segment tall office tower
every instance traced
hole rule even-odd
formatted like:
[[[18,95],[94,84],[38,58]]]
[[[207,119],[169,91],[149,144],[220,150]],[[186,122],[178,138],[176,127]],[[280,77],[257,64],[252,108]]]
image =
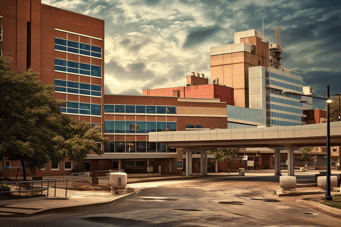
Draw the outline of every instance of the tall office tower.
[[[104,20],[98,19],[42,4],[40,0],[14,0],[12,1],[0,0],[0,46],[1,54],[10,59],[10,66],[11,70],[24,71],[28,69],[32,69],[37,72],[43,84],[55,84],[55,98],[68,101],[66,106],[61,108],[62,112],[76,119],[83,120],[92,124],[102,125],[104,86]]]

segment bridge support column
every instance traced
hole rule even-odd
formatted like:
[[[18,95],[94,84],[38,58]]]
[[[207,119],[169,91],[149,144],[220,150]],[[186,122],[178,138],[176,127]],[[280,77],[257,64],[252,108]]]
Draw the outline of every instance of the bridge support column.
[[[189,166],[188,164],[189,168],[189,175],[192,175],[193,171],[193,166],[192,155],[192,151],[189,151],[188,153],[189,157],[188,155],[189,159],[188,157],[189,161]]]
[[[218,159],[215,159],[215,172],[218,173]]]
[[[281,162],[280,149],[275,149],[275,154],[274,152],[275,158],[274,157],[275,161],[275,176],[281,176],[281,171],[280,164]]]
[[[189,151],[186,151],[185,155],[186,153],[186,160],[185,158],[186,166],[186,176],[189,176]]]
[[[293,147],[291,147],[289,148],[288,146],[288,176],[294,176],[294,151]]]
[[[204,157],[202,156],[204,156],[203,152],[200,152],[200,175],[203,175],[204,173]]]
[[[204,169],[203,170],[203,175],[207,175],[207,151],[204,151],[203,154],[204,157],[203,162],[204,162],[203,165]]]

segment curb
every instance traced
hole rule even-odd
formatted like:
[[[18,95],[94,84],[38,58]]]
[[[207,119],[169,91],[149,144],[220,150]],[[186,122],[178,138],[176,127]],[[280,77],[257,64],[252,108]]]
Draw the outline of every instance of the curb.
[[[64,207],[52,208],[42,209],[35,212],[33,212],[29,214],[22,214],[4,215],[2,216],[0,212],[0,218],[5,217],[27,217],[35,215],[48,213],[53,212],[62,212],[67,211],[71,209],[82,207],[92,207],[94,206],[107,204],[112,202],[137,193],[141,190],[135,190],[134,192],[126,193],[128,194],[121,195],[110,200],[105,202],[88,204],[72,206]]]
[[[341,217],[341,210],[336,208],[325,205],[321,203],[317,202],[302,200],[296,200],[295,203],[299,204],[308,205],[312,207],[321,209],[327,212],[337,216]]]
[[[193,179],[205,177],[207,176],[192,176],[190,177],[175,178],[171,178],[155,179],[156,178],[151,179],[145,178],[147,179],[140,180],[133,182],[129,182],[129,179],[127,184],[143,183],[146,182],[162,181],[166,181],[181,180]]]
[[[31,198],[23,199],[7,200],[2,200],[0,201],[0,205],[4,205],[14,203],[16,203],[30,201],[42,200],[48,198],[45,196],[40,196],[42,197]]]

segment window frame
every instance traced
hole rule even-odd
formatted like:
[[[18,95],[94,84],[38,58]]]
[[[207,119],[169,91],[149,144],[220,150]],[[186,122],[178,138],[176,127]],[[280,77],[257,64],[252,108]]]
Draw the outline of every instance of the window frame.
[[[69,160],[69,161],[64,161],[64,170],[72,170],[73,164],[73,162]],[[66,168],[66,163],[68,162],[72,165],[71,166],[70,168]]]
[[[51,162],[51,171],[59,171],[60,169],[60,163],[58,163],[58,168],[53,168],[53,164],[56,164],[53,162]]]

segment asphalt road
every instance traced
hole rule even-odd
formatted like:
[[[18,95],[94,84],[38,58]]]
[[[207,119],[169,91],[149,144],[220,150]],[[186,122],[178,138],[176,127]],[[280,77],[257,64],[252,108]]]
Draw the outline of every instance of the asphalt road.
[[[57,213],[44,214],[30,217],[0,218],[0,226],[32,226],[36,227],[43,226],[83,227],[88,226],[209,226],[335,226],[341,226],[341,220],[295,204],[272,194],[271,190],[279,186],[277,182],[266,181],[233,181],[220,178],[218,179],[198,179],[182,181],[160,182],[155,182],[136,184],[131,185],[140,189],[139,193],[105,205],[76,209]]]

